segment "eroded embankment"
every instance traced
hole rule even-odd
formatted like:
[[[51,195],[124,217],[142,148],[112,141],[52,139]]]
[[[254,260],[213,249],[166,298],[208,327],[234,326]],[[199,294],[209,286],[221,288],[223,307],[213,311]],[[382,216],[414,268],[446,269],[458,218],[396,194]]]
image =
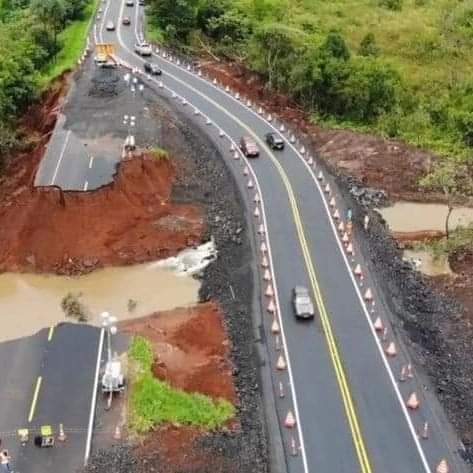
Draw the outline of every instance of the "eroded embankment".
[[[185,248],[200,243],[203,230],[203,213],[197,205],[173,204],[170,198],[175,175],[175,170],[171,160],[142,155],[121,162],[113,183],[91,192],[63,192],[58,188],[34,188],[30,186],[18,195],[14,195],[0,203],[0,271],[36,271],[69,274],[87,271],[107,265],[121,265],[154,260],[172,255]]]

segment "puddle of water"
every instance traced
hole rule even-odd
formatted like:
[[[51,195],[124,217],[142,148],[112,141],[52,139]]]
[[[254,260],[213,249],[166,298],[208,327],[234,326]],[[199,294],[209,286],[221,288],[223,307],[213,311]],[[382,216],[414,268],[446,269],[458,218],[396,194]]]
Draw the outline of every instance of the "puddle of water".
[[[419,203],[409,202],[396,202],[392,207],[383,208],[378,210],[386,221],[393,232],[412,232],[426,230],[437,230],[444,231],[445,227],[445,221],[448,210],[447,206],[442,204]],[[473,208],[465,207],[460,207],[453,210],[449,221],[449,228],[453,229],[459,226],[467,226],[473,222]]]
[[[434,276],[452,274],[452,273],[447,256],[441,256],[435,260],[431,252],[423,250],[405,250],[403,254],[403,259],[407,261],[412,262],[417,270],[429,276]]]
[[[192,277],[179,275],[174,271],[157,267],[153,264],[143,264],[134,266],[102,269],[87,275],[77,277],[8,273],[0,274],[0,314],[2,325],[0,340],[6,340],[34,334],[39,330],[62,321],[73,321],[64,315],[60,305],[64,296],[69,293],[82,293],[81,300],[90,313],[89,324],[100,324],[99,315],[102,311],[108,311],[120,320],[144,316],[158,310],[167,310],[180,306],[186,306],[197,302],[200,283]],[[127,305],[130,299],[136,301],[136,308],[130,312]]]

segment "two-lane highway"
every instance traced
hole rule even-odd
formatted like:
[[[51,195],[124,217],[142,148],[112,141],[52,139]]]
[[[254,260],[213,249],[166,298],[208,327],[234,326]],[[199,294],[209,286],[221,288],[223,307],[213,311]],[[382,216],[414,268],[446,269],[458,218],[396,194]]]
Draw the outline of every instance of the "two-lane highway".
[[[303,467],[305,471],[362,472],[429,472],[440,457],[448,455],[440,433],[430,440],[427,448],[422,447],[387,364],[365,309],[351,279],[323,199],[311,173],[294,148],[287,145],[285,151],[276,153],[268,149],[262,138],[269,129],[268,123],[247,107],[194,73],[155,55],[153,59],[163,69],[163,83],[205,114],[220,128],[236,141],[244,134],[252,136],[261,148],[261,157],[251,162],[265,201],[265,210],[276,278],[289,358],[295,389],[299,426],[303,435]],[[134,67],[142,68],[144,60],[133,53],[133,46],[140,35],[141,7],[134,6],[134,25],[122,28],[121,21],[125,8],[124,1],[108,3],[104,21],[111,19],[118,25],[118,32],[103,32],[103,40],[117,44],[117,56]],[[312,324],[300,324],[294,320],[289,301],[290,291],[295,284],[304,284],[311,288],[318,309],[317,320]]]

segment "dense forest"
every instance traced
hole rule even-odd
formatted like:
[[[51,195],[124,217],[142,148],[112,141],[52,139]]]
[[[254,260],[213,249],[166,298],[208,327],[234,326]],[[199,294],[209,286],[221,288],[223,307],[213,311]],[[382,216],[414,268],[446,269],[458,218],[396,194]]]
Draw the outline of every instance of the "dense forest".
[[[54,78],[75,64],[76,59],[83,47],[88,24],[96,2],[89,0],[0,0],[0,164],[11,149],[19,145],[14,129],[17,119],[25,109]]]
[[[473,60],[473,0],[160,0],[148,0],[148,32],[153,38],[165,41],[190,52],[204,47],[221,56],[240,61],[263,76],[267,85],[291,96],[301,104],[318,123],[375,132],[384,136],[398,138],[450,158],[462,169],[473,156]],[[440,172],[443,179],[451,169]]]

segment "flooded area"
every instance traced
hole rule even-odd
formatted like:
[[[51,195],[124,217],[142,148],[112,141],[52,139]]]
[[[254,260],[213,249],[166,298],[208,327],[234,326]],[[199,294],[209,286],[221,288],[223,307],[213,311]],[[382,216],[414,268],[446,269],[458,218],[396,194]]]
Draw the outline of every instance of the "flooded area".
[[[397,202],[393,206],[377,210],[387,222],[391,231],[397,232],[436,231],[444,231],[445,227],[445,221],[448,210],[447,206],[442,204],[438,204],[407,202]],[[458,207],[453,210],[449,222],[449,228],[453,229],[459,226],[467,226],[473,222],[473,208],[467,207]]]
[[[69,277],[49,275],[6,273],[0,275],[0,309],[2,324],[0,335],[0,341],[31,335],[41,329],[63,321],[74,321],[70,318],[66,318],[61,306],[62,299],[69,294],[80,295],[79,299],[85,308],[88,316],[88,323],[98,324],[101,311],[107,311],[123,320],[147,315],[158,310],[167,310],[180,306],[187,306],[197,302],[200,282],[192,277],[178,274],[173,270],[158,268],[155,263],[125,267],[107,268],[80,277]]]
[[[417,270],[426,275],[431,276],[435,276],[453,274],[449,264],[448,259],[445,254],[435,259],[432,253],[426,250],[405,250],[403,254],[403,259],[412,263]]]

